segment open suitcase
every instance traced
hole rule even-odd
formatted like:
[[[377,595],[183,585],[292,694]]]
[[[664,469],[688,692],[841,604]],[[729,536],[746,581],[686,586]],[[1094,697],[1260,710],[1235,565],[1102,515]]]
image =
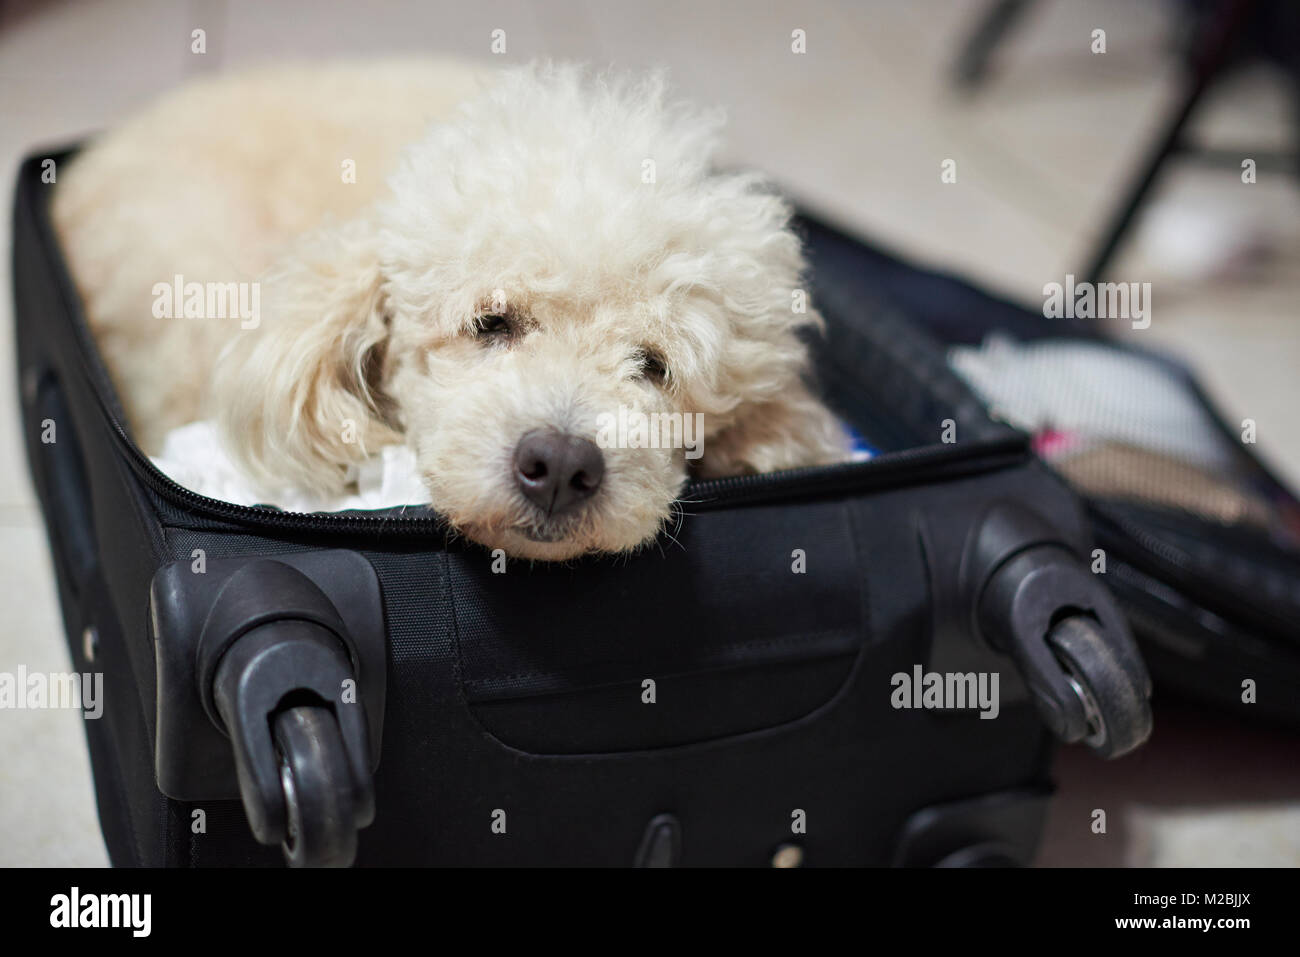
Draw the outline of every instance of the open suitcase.
[[[1211,403],[1188,371],[1171,358],[1116,338],[1114,321],[1054,318],[990,296],[955,277],[917,268],[821,223],[805,224],[823,309],[867,311],[883,339],[890,329],[932,361],[981,374],[989,397],[1013,404],[1032,382],[1006,383],[1029,363],[1075,354],[1088,362],[1049,365],[1055,393],[1077,395],[1050,412],[1117,436],[1154,437],[1177,454],[1154,454],[1125,442],[1102,443],[1080,452],[1062,448],[1061,422],[1041,413],[1033,445],[1083,497],[1096,549],[1105,561],[1093,564],[1122,605],[1161,698],[1176,696],[1251,720],[1300,729],[1300,498],[1252,452],[1250,422],[1230,422]],[[948,405],[958,425],[985,420],[987,401]],[[1180,413],[1146,409],[1140,395],[1159,389]],[[1081,389],[1068,380],[1086,369],[1104,378],[1102,387]],[[990,332],[1000,338],[1005,363],[987,361]],[[1135,372],[1141,379],[1104,379],[1117,367]],[[1010,416],[1028,428],[1033,414]]]
[[[1050,786],[1048,767],[1057,740],[1080,741],[1109,756],[1136,748],[1150,732],[1149,679],[1116,602],[1088,565],[1092,535],[1078,498],[1033,455],[1026,435],[989,419],[924,338],[851,296],[862,247],[839,246],[813,222],[814,296],[829,319],[820,372],[831,403],[880,453],[865,463],[692,483],[677,538],[626,559],[497,568],[485,550],[447,539],[435,514],[419,509],[305,515],[225,504],[185,491],[158,472],[131,441],[50,227],[38,155],[21,169],[15,204],[14,275],[22,405],[30,466],[45,514],[74,669],[104,673],[104,717],[86,722],[102,828],[115,865],[187,866],[282,862],[337,864],[550,865],[986,865],[1031,862]],[[923,696],[930,675],[971,677],[970,698]]]

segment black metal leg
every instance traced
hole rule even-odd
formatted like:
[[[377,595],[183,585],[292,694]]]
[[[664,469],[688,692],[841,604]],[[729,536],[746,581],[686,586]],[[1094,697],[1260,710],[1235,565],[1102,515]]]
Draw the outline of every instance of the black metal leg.
[[[1103,238],[1082,276],[1086,281],[1097,282],[1113,257],[1168,157],[1178,149],[1184,127],[1209,85],[1225,64],[1228,54],[1256,5],[1256,0],[1233,0],[1223,6],[1221,14],[1203,33],[1193,61],[1193,80],[1179,107],[1169,121],[1139,175],[1118,204],[1103,233]]]
[[[990,5],[963,46],[954,67],[953,78],[959,88],[969,91],[979,86],[987,73],[989,62],[993,51],[1028,7],[1037,0],[995,0]]]

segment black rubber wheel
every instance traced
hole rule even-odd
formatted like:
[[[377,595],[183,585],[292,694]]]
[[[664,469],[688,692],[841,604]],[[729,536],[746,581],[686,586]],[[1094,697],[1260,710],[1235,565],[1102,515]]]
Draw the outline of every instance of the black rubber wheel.
[[[1152,715],[1145,685],[1121,664],[1095,620],[1086,616],[1076,615],[1064,619],[1052,628],[1048,638],[1087,714],[1088,731],[1082,742],[1104,758],[1120,757],[1145,742],[1152,730]]]
[[[1016,868],[1024,865],[1014,857],[1009,848],[997,843],[983,843],[969,846],[948,854],[932,866],[936,868]]]
[[[340,732],[330,709],[319,706],[296,706],[277,715],[274,720],[274,734],[287,813],[286,837],[281,848],[290,867],[349,867],[355,858],[357,839],[351,778]]]

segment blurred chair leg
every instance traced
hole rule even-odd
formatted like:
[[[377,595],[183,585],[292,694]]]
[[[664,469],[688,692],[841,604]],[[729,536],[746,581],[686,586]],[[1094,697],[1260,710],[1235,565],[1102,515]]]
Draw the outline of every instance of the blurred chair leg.
[[[956,86],[964,91],[971,92],[981,85],[987,74],[990,60],[993,52],[1023,13],[1035,0],[993,0],[964,44],[954,66],[953,79]]]
[[[1183,99],[1170,118],[1138,175],[1115,208],[1103,233],[1103,237],[1081,278],[1094,283],[1101,279],[1168,157],[1180,148],[1183,130],[1203,95],[1224,65],[1230,51],[1257,4],[1257,0],[1231,0],[1222,7],[1220,15],[1203,31],[1193,58],[1193,79]]]

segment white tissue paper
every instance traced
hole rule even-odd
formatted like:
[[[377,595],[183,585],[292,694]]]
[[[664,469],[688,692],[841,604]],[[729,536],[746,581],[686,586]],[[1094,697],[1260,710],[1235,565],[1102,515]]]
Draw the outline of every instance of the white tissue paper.
[[[1226,441],[1209,414],[1183,382],[1151,358],[1104,343],[1065,339],[1020,342],[998,333],[989,335],[979,347],[957,346],[948,351],[949,364],[991,410],[994,416],[1032,434],[1045,429],[1074,432],[1096,439],[1121,442],[1182,459],[1207,470],[1224,471],[1231,468],[1238,453]]]
[[[239,470],[226,453],[214,424],[209,421],[198,421],[168,432],[161,453],[152,459],[155,466],[175,482],[190,490],[208,497],[239,505],[272,505],[288,511],[309,512],[328,512],[355,509],[375,509],[429,503],[429,493],[420,479],[413,452],[405,445],[385,446],[358,467],[354,473],[356,493],[333,496],[319,496],[291,488],[269,489],[260,487]]]

